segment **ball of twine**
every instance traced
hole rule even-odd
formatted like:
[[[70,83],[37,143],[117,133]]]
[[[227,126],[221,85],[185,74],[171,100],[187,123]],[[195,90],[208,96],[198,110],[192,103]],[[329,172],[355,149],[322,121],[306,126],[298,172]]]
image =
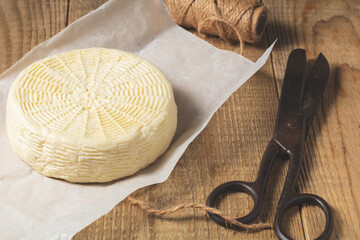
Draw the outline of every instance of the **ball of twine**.
[[[206,34],[218,36],[225,40],[236,40],[240,42],[241,52],[243,49],[243,43],[245,42],[252,43],[260,40],[265,28],[267,20],[268,12],[264,5],[257,0],[164,0],[165,3],[177,24],[189,28],[195,28],[198,32]]]

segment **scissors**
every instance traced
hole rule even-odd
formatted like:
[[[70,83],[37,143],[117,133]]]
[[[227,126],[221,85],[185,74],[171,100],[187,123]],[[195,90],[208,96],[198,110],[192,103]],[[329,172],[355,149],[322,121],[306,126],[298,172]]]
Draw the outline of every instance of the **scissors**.
[[[254,220],[259,214],[264,197],[265,189],[272,165],[275,159],[281,157],[290,159],[288,170],[282,193],[278,203],[274,220],[274,230],[279,239],[292,239],[284,233],[282,227],[282,219],[286,211],[293,206],[302,203],[311,203],[321,208],[325,214],[326,220],[325,228],[321,235],[315,239],[329,239],[333,228],[333,215],[329,204],[319,196],[311,194],[299,193],[295,191],[295,186],[301,169],[304,143],[307,134],[310,128],[329,76],[329,65],[326,59],[322,53],[319,54],[307,78],[305,78],[306,58],[306,51],[303,49],[296,49],[291,52],[288,59],[278,110],[277,118],[272,139],[270,140],[262,158],[256,180],[254,182],[232,181],[221,184],[212,191],[207,200],[206,205],[210,207],[215,207],[215,203],[220,195],[229,192],[242,192],[251,196],[254,201],[254,206],[251,212],[247,215],[236,220],[242,223],[247,224]],[[223,227],[239,230],[239,227],[232,224],[228,224],[223,218],[215,214],[208,212],[210,218]]]

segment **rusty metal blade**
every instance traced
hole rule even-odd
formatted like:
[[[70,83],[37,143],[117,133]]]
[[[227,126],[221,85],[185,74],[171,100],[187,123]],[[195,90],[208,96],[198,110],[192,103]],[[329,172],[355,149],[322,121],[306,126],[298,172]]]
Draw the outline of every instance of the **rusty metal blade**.
[[[302,91],[304,84],[304,77],[306,65],[306,51],[303,49],[296,49],[291,52],[289,56],[286,68],[280,100],[279,107],[279,114],[283,114],[289,111],[293,112],[296,111],[301,112],[301,103]]]
[[[327,82],[329,77],[330,68],[328,62],[322,53],[320,53],[310,72],[306,81],[302,95],[302,109],[305,116],[307,120],[306,129],[307,133],[311,125],[313,119],[316,113],[318,106],[320,102]]]

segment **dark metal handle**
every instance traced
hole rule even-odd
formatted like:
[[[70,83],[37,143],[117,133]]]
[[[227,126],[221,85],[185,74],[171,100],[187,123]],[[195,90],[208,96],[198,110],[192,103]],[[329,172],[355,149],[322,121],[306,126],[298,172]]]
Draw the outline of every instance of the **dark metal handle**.
[[[218,186],[212,191],[207,200],[206,205],[210,207],[215,207],[215,203],[221,194],[228,192],[240,192],[245,193],[249,195],[253,198],[254,202],[254,206],[251,212],[247,215],[236,220],[242,223],[247,224],[254,220],[258,216],[261,209],[262,202],[264,197],[265,189],[271,168],[276,157],[281,153],[280,149],[278,145],[275,141],[271,140],[268,145],[263,155],[260,165],[258,174],[256,179],[254,182],[234,181],[227,182]],[[221,226],[233,229],[241,230],[236,225],[227,224],[223,218],[217,215],[212,213],[208,213],[211,219]]]
[[[326,224],[324,230],[320,236],[315,239],[318,240],[326,240],[330,238],[332,232],[333,226],[333,216],[331,208],[327,202],[319,196],[311,194],[300,194],[296,193],[283,197],[280,201],[276,213],[274,223],[274,230],[280,240],[291,240],[291,238],[285,234],[282,230],[282,219],[286,211],[291,207],[301,203],[311,203],[321,208],[325,215],[326,219]]]
[[[220,185],[213,190],[206,201],[206,205],[210,207],[215,207],[215,203],[219,196],[225,193],[234,192],[240,192],[245,193],[249,195],[253,198],[254,202],[254,206],[251,212],[247,215],[243,217],[235,219],[238,221],[245,224],[249,223],[255,219],[258,215],[260,211],[261,207],[261,202],[258,193],[258,189],[254,188],[254,183],[245,182],[241,181],[231,181]],[[239,229],[239,227],[235,225],[227,223],[222,217],[213,213],[208,212],[209,216],[213,220],[218,224],[224,227],[234,229]]]

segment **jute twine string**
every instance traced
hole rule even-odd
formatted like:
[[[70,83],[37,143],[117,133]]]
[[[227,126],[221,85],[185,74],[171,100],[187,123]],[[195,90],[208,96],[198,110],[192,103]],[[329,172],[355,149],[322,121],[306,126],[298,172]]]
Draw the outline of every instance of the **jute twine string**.
[[[252,43],[260,40],[266,25],[268,10],[257,0],[164,0],[164,1],[173,17],[179,25],[190,28],[194,28],[200,33],[208,34],[218,36],[225,40],[235,40],[239,41],[242,52],[244,42]]]
[[[224,218],[227,223],[235,225],[247,231],[259,231],[269,229],[271,229],[271,224],[267,223],[244,224],[231,217],[231,216],[223,212],[218,209],[209,207],[205,205],[201,204],[192,203],[186,204],[181,204],[172,208],[171,208],[164,210],[155,209],[151,207],[150,203],[145,202],[140,200],[138,200],[130,196],[129,196],[125,199],[130,203],[138,206],[149,213],[154,215],[157,216],[167,215],[181,210],[190,208],[195,209],[201,209],[207,212],[213,213],[218,215],[223,218]]]

